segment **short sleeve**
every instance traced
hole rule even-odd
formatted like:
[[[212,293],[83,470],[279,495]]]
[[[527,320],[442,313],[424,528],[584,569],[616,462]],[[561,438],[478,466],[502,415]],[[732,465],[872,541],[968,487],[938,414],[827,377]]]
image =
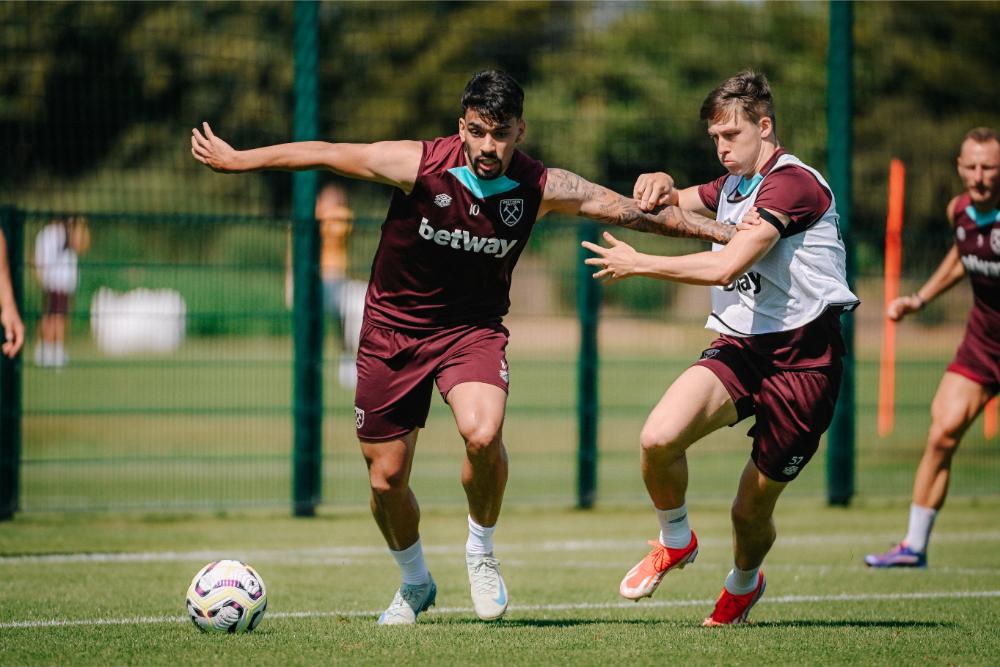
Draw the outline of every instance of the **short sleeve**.
[[[761,184],[754,205],[787,215],[791,219],[785,235],[792,235],[806,230],[821,218],[829,208],[832,202],[832,195],[817,179],[810,171],[797,166],[792,166],[773,171]]]
[[[710,182],[698,186],[698,194],[704,206],[708,209],[714,212],[718,212],[718,205],[720,194],[728,175],[728,173]]]

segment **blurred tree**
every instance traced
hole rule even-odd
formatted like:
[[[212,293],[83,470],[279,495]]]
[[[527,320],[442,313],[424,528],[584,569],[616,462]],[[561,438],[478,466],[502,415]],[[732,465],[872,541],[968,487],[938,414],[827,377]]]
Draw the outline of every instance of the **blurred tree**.
[[[703,96],[723,78],[749,65],[768,73],[776,92],[779,137],[788,148],[821,168],[825,161],[825,71],[828,6],[824,3],[667,3],[633,2],[326,2],[321,5],[321,138],[353,141],[436,136],[453,130],[462,86],[474,71],[487,67],[507,68],[526,86],[527,151],[627,193],[639,172],[669,168],[681,185],[706,181],[721,173],[697,115]],[[0,3],[0,138],[7,156],[0,167],[0,200],[36,208],[286,214],[291,178],[275,173],[239,178],[210,178],[189,158],[188,129],[206,119],[236,147],[281,142],[292,136],[292,6],[289,2]],[[989,78],[1000,55],[992,30],[1000,21],[1000,2],[859,3],[856,13],[855,229],[877,241],[884,217],[887,161],[897,155],[907,162],[909,178],[907,209],[908,238],[940,228],[944,203],[959,187],[952,165],[963,132],[975,125],[1000,125],[1000,101]],[[384,189],[373,186],[351,194],[362,215],[377,215],[385,201]]]
[[[899,2],[895,3],[860,3],[855,10],[855,37],[856,43],[854,176],[856,204],[855,227],[881,245],[884,232],[889,160],[896,156],[907,165],[906,209],[904,255],[908,263],[930,268],[939,261],[951,239],[944,213],[946,203],[962,189],[954,167],[960,143],[968,129],[985,125],[1000,130],[1000,97],[995,92],[992,76],[1000,59],[1000,42],[994,37],[1000,21],[1000,2]]]

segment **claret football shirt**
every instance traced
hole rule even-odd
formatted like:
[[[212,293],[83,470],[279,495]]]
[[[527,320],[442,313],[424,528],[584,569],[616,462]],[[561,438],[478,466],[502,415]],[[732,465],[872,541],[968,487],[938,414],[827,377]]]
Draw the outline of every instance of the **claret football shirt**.
[[[434,330],[457,325],[499,320],[508,312],[512,271],[527,242],[539,210],[547,173],[542,163],[516,150],[505,174],[493,180],[479,179],[467,164],[462,142],[458,134],[425,142],[417,179],[410,194],[394,190],[373,263],[371,279],[366,299],[366,318],[375,325],[411,330]]]

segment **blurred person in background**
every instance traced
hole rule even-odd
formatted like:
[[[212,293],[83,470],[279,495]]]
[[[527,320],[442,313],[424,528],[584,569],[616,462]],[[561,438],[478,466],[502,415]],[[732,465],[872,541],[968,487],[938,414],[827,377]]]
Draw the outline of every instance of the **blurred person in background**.
[[[35,239],[35,274],[42,288],[42,313],[38,342],[34,355],[35,365],[42,367],[60,368],[68,364],[68,355],[65,348],[66,333],[72,297],[78,285],[78,257],[88,250],[90,243],[89,227],[85,218],[73,216],[53,221],[42,228]]]
[[[355,350],[351,349],[351,338],[345,328],[345,309],[349,307],[345,300],[347,288],[348,242],[352,229],[353,214],[348,203],[347,193],[343,187],[333,182],[328,182],[321,186],[317,195],[314,214],[319,225],[320,245],[320,271],[324,309],[333,324],[338,347],[338,374],[340,385],[354,389],[356,379]],[[293,302],[294,288],[291,239],[290,237],[286,259],[286,306],[291,307]]]
[[[968,276],[972,285],[973,303],[962,342],[941,380],[931,406],[931,423],[925,449],[914,478],[908,529],[902,541],[886,552],[866,555],[864,562],[874,568],[927,567],[927,547],[934,522],[945,501],[949,485],[952,460],[966,431],[1000,387],[1000,210],[1000,140],[995,129],[980,127],[969,131],[964,138],[957,161],[957,172],[966,190],[947,203],[946,217],[954,232],[954,244],[928,280],[914,294],[896,298],[888,306],[886,315],[896,322],[917,311]]]
[[[14,295],[9,266],[6,239],[4,234],[0,231],[0,324],[3,330],[3,339],[0,349],[4,355],[12,359],[16,356],[23,344],[25,333],[25,328],[18,311]]]
[[[711,286],[712,310],[706,326],[720,334],[700,358],[671,384],[647,419],[640,434],[641,472],[660,525],[659,538],[650,542],[652,550],[623,577],[619,594],[634,601],[651,596],[667,573],[695,561],[699,542],[689,525],[686,498],[688,483],[686,449],[712,432],[753,416],[751,455],[743,468],[731,511],[734,562],[712,613],[702,623],[707,627],[742,623],[767,586],[761,565],[777,536],[772,514],[780,494],[811,460],[831,421],[840,386],[845,345],[841,335],[840,315],[860,303],[846,283],[846,250],[840,236],[834,195],[820,173],[784,149],[778,141],[772,92],[765,75],[746,70],[726,80],[705,98],[700,112],[726,173],[712,182],[676,191],[671,177],[663,172],[640,175],[633,192],[642,209],[674,200],[684,209],[730,223],[761,221],[710,252],[671,257],[642,254],[605,232],[608,248],[586,242],[582,245],[597,255],[584,261],[597,269],[594,278],[617,279],[640,276]]]
[[[402,582],[391,603],[379,618],[379,624],[410,624],[435,601],[437,588],[426,565],[419,533],[420,510],[409,480],[418,434],[427,417],[434,384],[451,409],[466,450],[461,475],[469,507],[466,563],[474,610],[483,621],[502,617],[509,599],[492,543],[508,475],[508,458],[502,437],[509,378],[506,350],[508,333],[501,320],[508,310],[511,274],[537,220],[551,212],[584,217],[645,232],[727,242],[737,230],[671,206],[644,213],[633,201],[568,171],[549,168],[516,149],[525,136],[522,88],[507,72],[489,70],[477,73],[464,89],[457,134],[428,141],[388,141],[366,144],[307,141],[237,151],[214,134],[207,123],[192,132],[192,152],[196,160],[219,172],[326,169],[343,176],[392,185],[392,196],[371,272],[358,357],[358,379],[355,402],[357,436],[368,467],[373,515],[401,572]]]

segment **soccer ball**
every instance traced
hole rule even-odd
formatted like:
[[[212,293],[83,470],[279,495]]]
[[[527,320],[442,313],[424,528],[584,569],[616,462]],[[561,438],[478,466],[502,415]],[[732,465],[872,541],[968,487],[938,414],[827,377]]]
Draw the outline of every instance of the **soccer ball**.
[[[203,632],[236,633],[246,633],[254,630],[263,617],[267,606],[267,596],[263,580],[251,566],[237,560],[219,560],[206,565],[196,574],[187,591],[186,604],[187,610],[194,624]]]

